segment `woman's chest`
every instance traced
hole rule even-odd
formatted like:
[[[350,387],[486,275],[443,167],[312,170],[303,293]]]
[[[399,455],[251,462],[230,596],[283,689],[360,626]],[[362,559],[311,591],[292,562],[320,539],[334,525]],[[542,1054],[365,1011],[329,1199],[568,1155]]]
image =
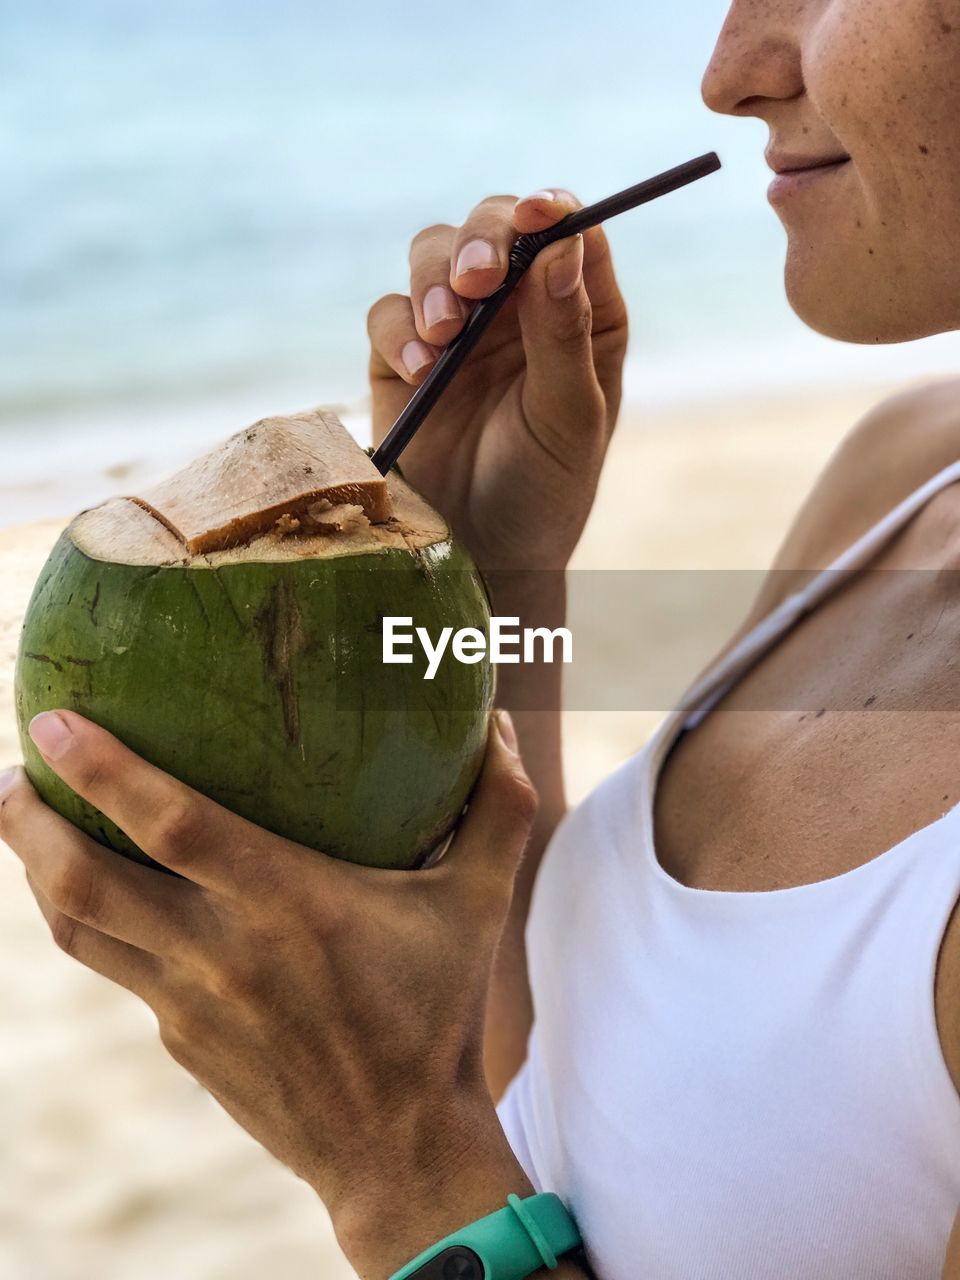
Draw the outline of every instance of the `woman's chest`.
[[[743,892],[776,890],[839,876],[883,854],[960,802],[960,583],[955,572],[890,568],[880,565],[821,602],[748,671],[694,730],[680,736],[662,767],[653,805],[657,857],[668,874],[690,887]],[[955,1083],[960,1089],[960,912],[947,928],[937,973],[937,1011],[944,1051]]]
[[[803,618],[749,669],[694,729],[680,736],[662,766],[655,792],[656,845],[660,862],[671,875],[692,887],[745,891],[777,889],[838,875],[864,863],[940,817],[960,799],[960,574],[882,568],[862,574]]]

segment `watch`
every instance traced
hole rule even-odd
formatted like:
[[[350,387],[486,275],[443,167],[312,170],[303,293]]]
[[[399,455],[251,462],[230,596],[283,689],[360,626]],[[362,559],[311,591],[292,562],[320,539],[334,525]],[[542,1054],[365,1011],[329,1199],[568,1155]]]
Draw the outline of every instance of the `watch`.
[[[522,1280],[544,1267],[554,1269],[558,1264],[558,1257],[578,1248],[582,1242],[576,1223],[558,1196],[549,1192],[522,1200],[516,1195],[508,1196],[508,1206],[459,1230],[429,1248],[392,1276],[390,1280]]]

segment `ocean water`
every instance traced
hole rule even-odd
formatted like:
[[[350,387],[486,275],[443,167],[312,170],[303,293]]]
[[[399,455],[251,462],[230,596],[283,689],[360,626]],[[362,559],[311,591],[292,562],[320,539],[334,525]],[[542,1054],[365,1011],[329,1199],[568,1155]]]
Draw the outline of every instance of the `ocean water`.
[[[367,391],[367,310],[379,295],[408,289],[407,251],[413,234],[433,221],[459,223],[483,196],[563,184],[587,203],[706,150],[719,150],[725,169],[699,184],[607,223],[632,321],[628,398],[662,400],[789,384],[950,368],[960,349],[951,339],[888,352],[841,347],[802,329],[782,293],[783,232],[765,200],[764,125],[715,117],[701,103],[698,83],[726,9],[723,0],[688,0],[681,6],[607,0],[576,6],[538,0],[465,5],[237,0],[168,0],[154,6],[121,0],[39,0],[27,5],[0,4],[0,143],[4,176],[0,215],[0,437],[3,447],[0,523],[14,516],[11,485],[40,490],[54,471],[108,462],[121,467],[143,455],[215,438],[263,413],[319,402],[356,404]]]

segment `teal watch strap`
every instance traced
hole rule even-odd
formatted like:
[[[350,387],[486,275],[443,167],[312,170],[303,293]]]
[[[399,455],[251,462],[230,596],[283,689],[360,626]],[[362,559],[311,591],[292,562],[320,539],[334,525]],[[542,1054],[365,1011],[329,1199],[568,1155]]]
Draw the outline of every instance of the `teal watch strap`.
[[[549,1192],[522,1200],[513,1194],[508,1199],[508,1206],[459,1230],[429,1248],[394,1275],[391,1280],[494,1280],[522,1280],[544,1267],[552,1269],[558,1265],[558,1257],[578,1247],[582,1242],[576,1223],[558,1196]],[[471,1253],[477,1261],[472,1265]]]

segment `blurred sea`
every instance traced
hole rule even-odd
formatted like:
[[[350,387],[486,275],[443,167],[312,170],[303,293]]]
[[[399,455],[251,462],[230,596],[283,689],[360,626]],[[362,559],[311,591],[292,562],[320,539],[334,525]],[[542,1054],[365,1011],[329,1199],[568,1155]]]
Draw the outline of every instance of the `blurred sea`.
[[[407,289],[407,249],[418,228],[436,221],[459,223],[484,195],[563,184],[587,203],[706,150],[718,149],[726,166],[719,175],[607,224],[632,321],[627,401],[653,403],[951,370],[960,351],[956,335],[892,350],[845,347],[807,332],[790,312],[782,293],[783,232],[765,200],[764,125],[715,117],[700,103],[699,81],[726,9],[723,0],[689,0],[679,9],[636,0],[595,0],[587,7],[535,0],[463,6],[435,2],[326,4],[293,0],[167,0],[160,6],[117,0],[42,0],[26,5],[0,4],[0,140],[5,190],[0,205],[0,523],[71,510],[103,496],[92,478],[112,466],[107,493],[135,468],[186,456],[262,414],[323,402],[355,406],[352,421],[362,436],[368,348],[366,313],[377,296]]]

